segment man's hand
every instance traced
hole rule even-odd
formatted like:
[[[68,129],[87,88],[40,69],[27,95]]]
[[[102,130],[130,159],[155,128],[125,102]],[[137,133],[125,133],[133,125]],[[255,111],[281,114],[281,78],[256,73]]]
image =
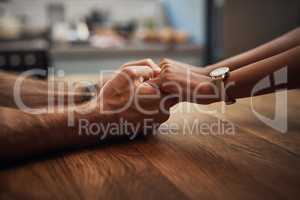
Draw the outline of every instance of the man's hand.
[[[149,59],[147,59],[136,61],[125,63],[125,64],[121,66],[121,69],[132,66],[147,66],[151,68],[153,70],[154,74],[155,77],[159,75],[161,71],[160,67],[151,59],[147,58]]]
[[[120,136],[111,134],[121,134],[133,138],[138,133],[152,131],[169,118],[169,108],[173,105],[168,101],[163,101],[163,97],[157,85],[148,81],[156,75],[153,68],[139,63],[138,66],[124,66],[104,85],[96,99],[91,100],[89,103],[70,107],[66,110],[55,109],[53,112],[36,115],[31,113],[25,113],[17,109],[0,108],[0,118],[1,116],[0,126],[2,130],[0,133],[0,161],[13,161],[19,159],[72,147],[80,147],[90,145],[97,144],[103,139],[107,139],[111,136]],[[69,126],[70,121],[75,123]]]
[[[123,120],[135,126],[139,127],[140,131],[144,131],[144,123],[152,123],[154,128],[158,127],[162,123],[168,120],[169,116],[169,109],[174,104],[169,101],[162,101],[163,96],[159,88],[159,86],[149,81],[157,75],[159,70],[153,65],[151,67],[149,62],[135,62],[122,66],[121,68],[110,81],[107,82],[101,90],[98,98],[98,102],[101,110],[99,114],[106,113],[111,119],[111,121],[118,122],[119,120]]]

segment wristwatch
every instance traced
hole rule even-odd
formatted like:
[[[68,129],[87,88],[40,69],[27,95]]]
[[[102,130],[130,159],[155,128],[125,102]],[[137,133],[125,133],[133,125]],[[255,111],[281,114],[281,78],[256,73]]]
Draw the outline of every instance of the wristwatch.
[[[213,79],[213,81],[215,84],[218,90],[219,96],[221,101],[225,102],[227,106],[228,105],[232,105],[232,104],[236,103],[236,100],[233,98],[228,97],[226,93],[225,81],[227,80],[230,75],[230,69],[227,67],[219,67],[210,72],[209,76]]]

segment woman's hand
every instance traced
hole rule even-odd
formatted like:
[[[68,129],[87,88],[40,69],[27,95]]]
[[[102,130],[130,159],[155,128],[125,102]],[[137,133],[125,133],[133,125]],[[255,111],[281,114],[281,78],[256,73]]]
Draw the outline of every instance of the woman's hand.
[[[202,104],[208,104],[216,102],[216,96],[214,92],[214,85],[211,78],[207,76],[204,69],[199,68],[175,61],[167,59],[163,59],[161,63],[160,62],[161,71],[160,75],[161,83],[160,83],[162,91],[167,94],[177,95],[179,101],[185,101],[197,103]]]
[[[188,69],[197,74],[202,75],[208,76],[210,72],[210,70],[206,67],[199,67],[195,66],[185,63],[177,61],[170,59],[169,59],[166,58],[162,59],[159,65],[162,66],[167,64],[174,65],[182,67],[180,68]]]

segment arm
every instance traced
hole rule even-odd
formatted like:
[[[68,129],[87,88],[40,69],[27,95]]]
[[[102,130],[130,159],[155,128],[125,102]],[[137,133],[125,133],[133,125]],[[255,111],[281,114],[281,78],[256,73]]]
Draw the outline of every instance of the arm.
[[[300,27],[289,32],[284,35],[277,38],[272,41],[260,46],[256,48],[241,54],[222,61],[204,68],[205,73],[208,75],[212,70],[221,66],[223,66],[230,67],[231,71],[233,71],[242,67],[259,61],[268,58],[286,51],[300,45]]]
[[[88,100],[93,96],[86,87],[80,86],[75,90],[71,89],[72,87],[65,82],[61,81],[43,81],[35,79],[26,78],[22,80],[21,89],[21,93],[20,95],[22,100],[25,105],[31,108],[40,107],[44,107],[48,105],[55,106],[59,103],[62,103],[62,105],[66,105],[70,103],[80,104]],[[0,71],[0,106],[10,107],[17,108],[17,106],[14,97],[14,87],[19,76],[13,74],[5,73]],[[160,72],[160,68],[150,59],[145,59],[143,60],[135,61],[124,64],[121,68],[132,66],[147,66],[151,67],[154,71],[156,75]],[[107,75],[100,77],[99,81],[97,84],[97,88],[91,88],[94,89],[98,89],[98,93],[105,83],[113,77],[110,75]],[[49,101],[49,96],[53,101],[53,105]],[[73,100],[73,102],[69,102],[68,98]]]
[[[81,117],[89,120],[91,116],[75,115],[75,127],[68,127],[67,122],[68,116],[68,112],[38,115],[27,114],[19,110],[1,107],[0,110],[0,126],[2,131],[0,133],[0,163],[10,162],[19,159],[23,159],[32,156],[43,154],[47,152],[62,150],[63,148],[78,147],[91,144],[96,143],[97,139],[93,136],[79,135],[78,122]],[[102,115],[98,115],[97,118],[100,122],[106,123],[106,119]]]
[[[298,76],[300,72],[300,56],[300,45],[287,51],[277,55],[246,66],[236,70],[231,73],[231,75],[227,81],[227,83],[233,82],[235,85],[228,88],[226,92],[230,97],[239,98],[247,97],[251,96],[252,89],[255,87],[258,82],[264,78],[269,76],[271,80],[271,87],[258,92],[256,95],[270,93],[282,88],[294,89],[300,87],[300,80]],[[283,68],[287,66],[287,75],[286,73],[287,82],[281,84],[275,85],[275,78],[273,73]],[[284,77],[285,75],[284,73],[279,76]]]
[[[121,134],[132,139],[139,133],[147,133],[150,128],[155,128],[169,118],[169,110],[172,104],[164,101],[165,105],[162,109],[162,96],[157,86],[145,82],[153,77],[155,73],[151,67],[147,66],[129,66],[122,69],[109,81],[105,85],[101,90],[97,98],[83,105],[77,105],[72,108],[70,106],[63,111],[58,108],[53,111],[54,112],[35,115],[36,114],[25,113],[20,110],[9,108],[0,107],[0,163],[12,161],[59,150],[67,148],[74,148],[101,143],[101,139],[121,136],[115,134]],[[74,125],[69,127],[67,121],[74,118]],[[78,114],[84,110],[85,114]],[[70,116],[70,113],[74,113],[74,117]]]
[[[53,97],[53,101],[54,105],[57,105],[58,101],[62,101],[64,105],[68,104],[68,98],[72,98],[75,104],[83,103],[87,99],[91,98],[91,94],[83,87],[78,87],[75,91],[71,91],[67,84],[63,82],[59,82],[61,84],[64,86],[58,88],[58,83],[58,82],[45,81],[35,79],[25,78],[21,83],[20,92],[21,90],[20,96],[22,100],[25,105],[32,108],[39,107],[43,107],[49,105],[49,96]],[[16,82],[20,76],[8,73],[0,72],[0,106],[10,107],[17,108],[14,97],[14,89]],[[111,77],[107,76],[102,78],[104,79],[98,84],[100,87]]]
[[[300,72],[300,45],[282,53],[246,66],[238,69],[232,72],[230,77],[226,81],[225,86],[227,87],[226,92],[229,97],[238,98],[248,97],[252,95],[260,95],[273,92],[279,89],[285,88],[292,89],[300,87],[300,80],[298,76]],[[185,67],[172,61],[167,63],[165,61],[162,66],[162,71],[160,75],[162,92],[163,91],[168,94],[174,94],[178,96],[181,101],[187,101],[202,104],[207,104],[219,101],[220,100],[219,93],[215,87],[214,82],[210,77],[204,74],[197,73],[192,69]],[[266,78],[266,77],[271,79],[269,86],[267,82],[266,88],[265,88],[252,94],[253,90],[262,79]],[[275,84],[277,79],[274,73],[282,68],[287,67],[286,74],[279,74],[283,81],[279,84]],[[234,85],[230,86],[233,82]],[[287,80],[285,81],[285,76]]]

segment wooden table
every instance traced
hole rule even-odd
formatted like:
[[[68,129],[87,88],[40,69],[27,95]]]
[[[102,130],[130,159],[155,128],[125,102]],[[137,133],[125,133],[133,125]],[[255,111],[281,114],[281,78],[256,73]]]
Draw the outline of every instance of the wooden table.
[[[250,109],[249,99],[241,100],[236,104],[227,108],[225,114],[210,114],[198,111],[199,106],[190,104],[182,104],[178,105],[168,123],[178,124],[180,128],[177,132],[173,130],[168,135],[165,130],[160,134],[133,141],[107,144],[94,148],[73,152],[64,153],[38,160],[32,161],[0,170],[0,199],[123,199],[252,199],[300,199],[300,91],[290,91],[288,95],[288,132],[283,134],[278,132],[261,122]],[[185,131],[185,124],[193,124],[194,119],[200,124],[212,124],[221,120],[226,125],[234,125],[234,134],[212,131],[208,134],[200,133],[196,130]],[[255,98],[253,103],[256,111],[268,117],[272,117],[274,113],[274,94]],[[213,109],[220,105],[213,105],[208,107],[200,106],[202,110]],[[279,113],[279,117],[283,117],[283,113]]]

